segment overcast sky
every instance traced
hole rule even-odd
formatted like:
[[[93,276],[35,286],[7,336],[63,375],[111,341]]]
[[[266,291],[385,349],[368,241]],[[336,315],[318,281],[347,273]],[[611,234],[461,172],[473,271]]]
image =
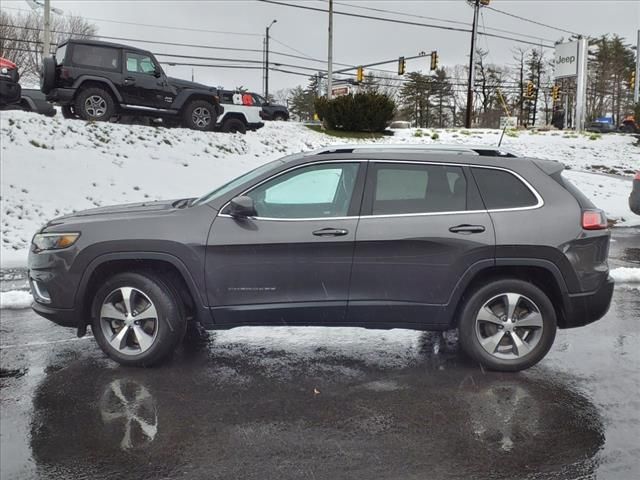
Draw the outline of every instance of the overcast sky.
[[[89,0],[80,1],[52,0],[51,5],[64,11],[90,18],[99,28],[99,34],[125,38],[256,49],[260,52],[241,52],[147,44],[140,42],[127,42],[156,52],[262,61],[262,46],[265,27],[273,20],[271,50],[326,60],[328,14],[249,0],[188,1],[154,0],[117,1]],[[465,33],[334,15],[334,61],[356,65],[438,50],[441,65],[451,66],[468,62],[470,34]],[[593,36],[616,33],[635,45],[640,24],[640,1],[492,0],[490,7],[570,31]],[[465,0],[415,0],[411,1],[335,0],[333,8],[337,11],[464,28],[465,25],[440,22],[423,17],[433,17],[471,24],[473,12]],[[533,37],[525,37],[529,41],[551,43],[568,34],[507,16],[484,8],[480,26],[508,30]],[[257,92],[262,92],[262,70],[195,68],[195,81],[232,88],[242,85]],[[512,63],[512,49],[520,46],[528,48],[533,46],[500,39],[480,36],[479,46],[490,51],[489,60],[494,63]],[[270,74],[270,91],[307,83],[306,78],[275,71]],[[326,64],[282,57],[272,53],[271,61],[326,70]],[[327,0],[280,0],[287,3],[327,9]],[[191,67],[164,66],[170,75],[185,78],[191,78]],[[408,61],[407,70],[428,70],[428,58]],[[2,7],[29,9],[24,0],[2,0]],[[208,30],[201,32],[145,26],[141,24]],[[399,11],[406,15],[401,15],[356,8],[363,7]],[[231,63],[223,60],[180,60],[214,64]],[[103,20],[130,22],[136,25],[107,22]],[[380,68],[396,70],[395,63]],[[552,50],[546,50],[547,56],[552,57]]]

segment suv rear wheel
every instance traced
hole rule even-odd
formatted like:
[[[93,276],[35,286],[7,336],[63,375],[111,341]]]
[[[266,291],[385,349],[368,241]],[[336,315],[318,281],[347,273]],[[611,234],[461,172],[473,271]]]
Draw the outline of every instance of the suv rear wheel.
[[[109,278],[98,290],[92,303],[92,331],[101,349],[111,358],[124,365],[135,366],[150,366],[158,363],[170,356],[185,334],[186,321],[179,295],[168,281],[157,275],[149,273],[122,273]]]
[[[110,93],[105,89],[97,87],[91,87],[81,91],[76,97],[74,107],[75,113],[85,120],[102,121],[109,121],[116,112],[115,103]]]
[[[195,100],[188,104],[183,113],[183,120],[186,127],[196,130],[203,131],[210,131],[215,124],[216,118],[216,109],[210,102],[203,100]]]
[[[505,279],[495,281],[475,291],[464,304],[459,321],[460,342],[464,352],[472,358],[489,369],[501,371],[517,371],[525,369],[537,363],[547,354],[553,343],[556,331],[556,314],[551,302],[544,292],[532,284],[517,279]]]

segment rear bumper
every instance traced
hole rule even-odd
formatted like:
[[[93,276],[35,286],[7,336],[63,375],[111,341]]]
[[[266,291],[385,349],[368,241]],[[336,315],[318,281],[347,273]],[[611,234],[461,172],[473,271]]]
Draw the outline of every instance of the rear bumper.
[[[71,88],[58,88],[50,91],[46,96],[47,101],[57,103],[61,105],[67,105],[73,102],[74,95],[76,90]]]
[[[596,321],[603,317],[609,309],[613,293],[614,285],[614,280],[609,276],[604,283],[595,291],[584,294],[569,294],[565,312],[565,318],[562,328],[572,328],[586,325]]]

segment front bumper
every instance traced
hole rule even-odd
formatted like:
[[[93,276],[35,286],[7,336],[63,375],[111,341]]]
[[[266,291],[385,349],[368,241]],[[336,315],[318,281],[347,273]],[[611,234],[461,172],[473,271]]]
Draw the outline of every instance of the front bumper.
[[[21,96],[21,86],[17,83],[10,80],[0,79],[0,106],[4,106],[9,105],[20,102]]]
[[[572,328],[586,325],[596,321],[603,317],[609,309],[613,293],[614,285],[614,280],[609,276],[596,291],[583,294],[569,294],[567,303],[565,307],[565,314],[564,323],[560,326],[563,328]]]
[[[61,326],[68,327],[77,328],[81,326],[78,313],[75,309],[64,309],[47,306],[34,301],[32,304],[33,311],[43,317]]]

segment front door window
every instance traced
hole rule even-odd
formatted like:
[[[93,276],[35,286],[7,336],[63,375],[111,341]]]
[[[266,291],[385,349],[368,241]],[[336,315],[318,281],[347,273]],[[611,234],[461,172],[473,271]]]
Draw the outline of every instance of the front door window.
[[[299,168],[281,175],[255,188],[247,194],[254,200],[258,217],[283,219],[324,218],[343,217],[347,216],[353,192],[358,169],[358,163],[330,163]]]

